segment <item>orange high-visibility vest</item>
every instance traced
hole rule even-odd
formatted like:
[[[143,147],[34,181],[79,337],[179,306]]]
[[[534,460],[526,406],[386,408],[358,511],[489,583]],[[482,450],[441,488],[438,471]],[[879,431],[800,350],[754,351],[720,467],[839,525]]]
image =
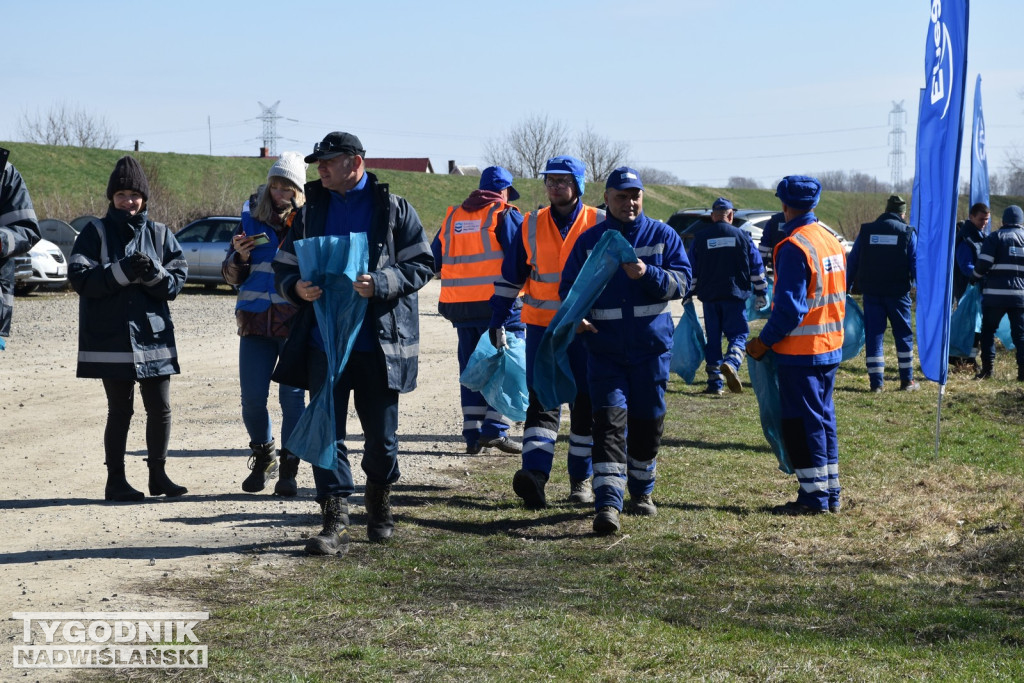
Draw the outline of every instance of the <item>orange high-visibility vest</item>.
[[[561,272],[567,257],[579,235],[605,218],[605,212],[584,204],[567,234],[564,241],[551,215],[550,206],[527,214],[524,218],[522,233],[530,273],[524,286],[523,305],[521,315],[523,322],[534,325],[547,326],[553,318],[560,304],[558,292]]]
[[[782,244],[788,242],[800,249],[806,259],[810,272],[806,296],[809,309],[799,325],[771,347],[775,352],[787,355],[816,355],[837,350],[843,346],[846,290],[846,258],[843,248],[835,238],[815,222],[797,228],[777,245],[773,252],[774,263],[778,264],[777,252]]]
[[[495,229],[502,218],[504,209],[511,205],[500,202],[494,202],[476,211],[468,211],[461,207],[449,207],[440,235],[442,254],[440,303],[455,303],[488,301],[494,292],[494,283],[501,275],[501,266],[504,254],[495,234]]]

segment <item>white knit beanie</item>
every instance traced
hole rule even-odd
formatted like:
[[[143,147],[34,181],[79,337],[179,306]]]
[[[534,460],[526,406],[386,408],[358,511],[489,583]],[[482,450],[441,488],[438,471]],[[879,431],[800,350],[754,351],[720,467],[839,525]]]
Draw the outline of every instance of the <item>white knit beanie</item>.
[[[299,189],[303,188],[306,182],[306,175],[307,165],[303,160],[303,155],[297,152],[289,151],[284,151],[268,172],[267,178],[268,183],[272,177],[277,176],[285,178],[295,184]]]

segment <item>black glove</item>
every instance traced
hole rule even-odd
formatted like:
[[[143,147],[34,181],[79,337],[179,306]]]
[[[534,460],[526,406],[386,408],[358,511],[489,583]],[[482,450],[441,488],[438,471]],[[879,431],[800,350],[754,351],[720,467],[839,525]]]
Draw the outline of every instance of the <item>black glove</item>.
[[[152,261],[150,257],[144,253],[136,252],[127,257],[122,258],[119,263],[127,279],[133,281],[139,279],[152,265]]]
[[[489,328],[489,339],[492,345],[498,350],[508,346],[504,327]]]

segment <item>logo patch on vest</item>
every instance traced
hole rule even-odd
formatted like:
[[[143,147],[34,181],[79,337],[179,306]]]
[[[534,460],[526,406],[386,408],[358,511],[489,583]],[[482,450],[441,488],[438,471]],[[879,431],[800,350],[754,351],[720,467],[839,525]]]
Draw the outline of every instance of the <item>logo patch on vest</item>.
[[[1009,250],[1009,255],[1016,257],[1024,256],[1024,248],[1010,245]]]
[[[453,229],[455,234],[464,234],[479,233],[481,229],[481,220],[462,220],[454,222]]]
[[[736,237],[721,237],[719,238],[711,238],[707,240],[707,248],[710,249],[736,247]]]
[[[822,258],[822,264],[824,272],[840,272],[845,270],[844,258],[840,255],[832,255]]]
[[[898,245],[898,236],[894,235],[882,235],[874,234],[870,236],[869,244],[874,245]]]

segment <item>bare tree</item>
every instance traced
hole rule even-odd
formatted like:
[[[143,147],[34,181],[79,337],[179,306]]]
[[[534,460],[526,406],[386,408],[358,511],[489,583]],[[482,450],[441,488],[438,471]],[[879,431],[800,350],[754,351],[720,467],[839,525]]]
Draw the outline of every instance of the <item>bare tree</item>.
[[[549,119],[547,115],[532,114],[515,125],[502,138],[486,141],[484,155],[489,164],[503,166],[517,177],[536,178],[543,169],[547,159],[565,152],[569,147],[569,138],[567,125],[562,121]]]
[[[46,113],[36,112],[34,116],[30,116],[27,111],[23,113],[19,124],[20,136],[31,143],[59,146],[73,146],[112,149],[116,146],[118,137],[115,131],[105,117],[93,115],[81,108],[71,106],[66,102],[55,103]]]
[[[676,186],[685,185],[686,183],[670,172],[650,167],[641,167],[636,169],[639,173],[644,184],[659,185],[674,185]]]
[[[577,135],[577,153],[587,169],[586,181],[603,181],[616,168],[626,164],[630,146],[624,142],[616,142],[596,132],[588,122],[586,129]]]
[[[754,179],[745,177],[733,176],[728,179],[726,187],[730,189],[762,189],[761,185]]]

